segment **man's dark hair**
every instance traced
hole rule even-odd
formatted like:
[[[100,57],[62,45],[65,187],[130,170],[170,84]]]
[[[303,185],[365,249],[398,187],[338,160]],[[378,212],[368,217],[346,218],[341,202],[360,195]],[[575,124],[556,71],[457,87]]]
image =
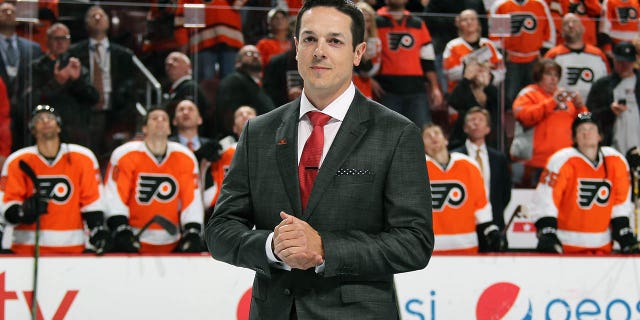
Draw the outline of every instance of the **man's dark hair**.
[[[314,7],[322,6],[334,8],[343,13],[351,17],[351,30],[353,42],[352,44],[354,51],[358,44],[364,42],[364,18],[362,13],[355,3],[349,0],[307,0],[297,15],[295,31],[295,36],[299,39],[301,16],[307,11]]]
[[[152,107],[148,109],[146,114],[143,117],[142,121],[142,125],[145,126],[148,124],[149,115],[153,112],[157,110],[160,110],[166,113],[168,117],[168,118],[171,122],[171,116],[167,110],[167,109],[161,106],[152,106]]]

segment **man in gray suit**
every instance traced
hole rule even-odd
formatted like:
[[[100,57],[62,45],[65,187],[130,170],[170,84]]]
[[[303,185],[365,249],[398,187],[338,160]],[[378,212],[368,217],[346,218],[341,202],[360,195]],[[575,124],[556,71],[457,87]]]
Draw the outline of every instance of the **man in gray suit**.
[[[411,121],[364,97],[351,83],[353,66],[359,64],[365,49],[363,15],[349,0],[308,0],[298,14],[295,40],[299,71],[305,83],[301,97],[264,115],[248,121],[240,137],[236,152],[205,234],[208,249],[216,259],[255,271],[250,312],[250,319],[396,319],[400,316],[392,274],[425,268],[433,250],[431,199],[420,131]]]

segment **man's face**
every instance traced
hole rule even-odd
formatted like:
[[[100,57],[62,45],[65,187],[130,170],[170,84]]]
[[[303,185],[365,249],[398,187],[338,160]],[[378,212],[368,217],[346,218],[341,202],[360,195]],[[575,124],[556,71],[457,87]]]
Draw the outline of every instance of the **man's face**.
[[[262,61],[260,53],[256,47],[252,45],[247,45],[242,48],[238,53],[239,57],[239,68],[247,72],[258,72],[262,71]]]
[[[296,41],[296,58],[298,62],[298,70],[304,81],[304,89],[307,93],[316,94],[341,94],[351,84],[353,66],[358,65],[366,47],[364,43],[359,44],[354,52],[352,45],[352,36],[350,28],[352,22],[350,17],[334,8],[318,6],[306,11],[303,15],[300,22],[300,33]]]
[[[465,10],[460,13],[458,20],[458,24],[461,34],[479,34],[479,27],[480,27],[477,15],[474,11],[470,10]]]
[[[32,131],[37,140],[50,140],[58,137],[61,130],[57,122],[55,115],[49,112],[40,112],[33,116],[32,121],[34,125]]]
[[[277,11],[274,15],[270,22],[270,27],[272,31],[281,30],[288,30],[289,26],[289,22],[287,17],[283,12]]]
[[[257,117],[256,113],[254,109],[249,107],[239,107],[234,114],[234,121],[233,132],[238,136],[240,135],[245,125],[248,120]]]
[[[148,116],[147,122],[143,128],[143,132],[146,137],[168,137],[171,132],[169,122],[169,116],[165,111],[161,110],[153,110]]]
[[[54,29],[51,33],[47,38],[47,44],[51,52],[54,56],[58,56],[66,52],[70,46],[71,40],[69,32],[66,28],[61,27]]]
[[[95,33],[101,33],[106,34],[109,28],[109,19],[106,13],[103,9],[99,8],[93,8],[88,14],[85,21],[87,26],[88,31],[92,34]]]
[[[5,2],[0,5],[0,26],[5,27],[14,27],[17,25],[16,18],[16,9],[14,5],[10,3]]]
[[[173,125],[180,130],[181,129],[185,129],[196,128],[202,124],[202,119],[199,113],[197,106],[191,101],[186,100],[181,102],[176,106],[175,115],[173,121]]]
[[[580,21],[579,17],[573,14],[567,14],[562,21],[562,35],[565,42],[569,44],[581,41],[583,36],[584,28],[581,21]]]
[[[489,124],[485,115],[480,112],[472,112],[474,113],[467,114],[464,126],[464,131],[467,135],[471,141],[475,141],[481,139],[485,137],[489,134],[490,130]]]
[[[181,55],[175,53],[171,53],[167,57],[165,61],[165,71],[169,79],[173,82],[184,76],[189,75],[191,66]]]
[[[590,122],[586,122],[581,124],[576,128],[575,137],[575,141],[579,149],[588,148],[592,148],[597,147],[602,138],[599,133],[597,125]]]
[[[621,78],[625,78],[633,75],[634,67],[634,62],[624,61],[618,60],[614,58],[614,72],[620,76]]]
[[[448,142],[444,135],[443,131],[438,127],[431,127],[423,131],[422,136],[426,155],[427,154],[432,156],[443,150],[446,150]]]

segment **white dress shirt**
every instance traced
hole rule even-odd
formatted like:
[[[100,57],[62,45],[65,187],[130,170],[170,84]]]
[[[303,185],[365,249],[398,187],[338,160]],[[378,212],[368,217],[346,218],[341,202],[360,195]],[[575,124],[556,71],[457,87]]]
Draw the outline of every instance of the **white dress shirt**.
[[[308,99],[303,89],[301,97],[298,127],[298,145],[297,158],[299,163],[305,143],[310,136],[313,129],[310,121],[306,114],[313,111],[321,112],[332,117],[324,127],[324,138],[323,153],[320,162],[320,170],[322,170],[322,164],[333,142],[351,104],[355,96],[355,87],[352,82],[348,89],[322,110],[318,110]],[[273,249],[271,245],[274,232],[271,232],[268,237],[265,246],[266,255],[270,263],[275,267],[286,270],[291,270],[291,267],[277,259],[273,253]],[[314,269],[319,273],[324,270],[324,263]]]
[[[482,160],[481,167],[482,174],[486,191],[487,198],[489,199],[490,195],[490,168],[488,155],[488,151],[486,145],[478,146],[470,141],[468,138],[465,142],[465,146],[468,151],[468,155],[476,161],[476,155],[479,148],[480,152],[480,159]]]

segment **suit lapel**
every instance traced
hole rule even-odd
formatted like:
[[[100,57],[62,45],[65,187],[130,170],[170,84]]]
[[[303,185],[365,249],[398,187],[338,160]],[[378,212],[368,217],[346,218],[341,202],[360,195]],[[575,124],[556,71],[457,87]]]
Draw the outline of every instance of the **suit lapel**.
[[[276,144],[276,159],[281,178],[290,201],[291,206],[295,212],[289,213],[298,216],[302,210],[299,187],[297,161],[297,132],[300,98],[290,104],[282,107],[283,108],[288,107],[289,109],[285,114],[281,123],[276,132],[274,144]]]
[[[352,152],[367,131],[368,127],[367,123],[370,115],[366,98],[357,90],[354,99],[326,156],[321,166],[308,201],[307,208],[302,217],[303,220],[308,220],[314,211],[326,189],[332,182],[336,173],[340,166]]]

